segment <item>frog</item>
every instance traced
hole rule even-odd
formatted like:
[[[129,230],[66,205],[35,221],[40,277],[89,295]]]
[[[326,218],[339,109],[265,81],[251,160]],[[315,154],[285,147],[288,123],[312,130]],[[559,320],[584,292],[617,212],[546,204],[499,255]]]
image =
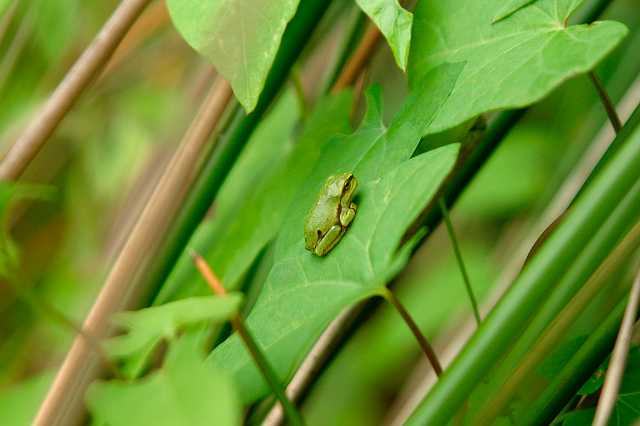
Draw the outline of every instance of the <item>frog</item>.
[[[350,171],[329,176],[323,184],[316,201],[307,214],[304,225],[305,248],[318,256],[323,257],[337,245],[354,219],[357,211],[357,205],[352,201],[358,185],[358,180]]]

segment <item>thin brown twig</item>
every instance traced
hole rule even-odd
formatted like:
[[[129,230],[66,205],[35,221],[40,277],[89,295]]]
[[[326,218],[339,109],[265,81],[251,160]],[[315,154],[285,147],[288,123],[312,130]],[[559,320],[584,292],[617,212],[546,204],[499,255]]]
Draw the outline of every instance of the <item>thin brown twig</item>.
[[[377,27],[370,22],[361,41],[350,59],[346,64],[332,88],[330,92],[336,93],[351,85],[355,82],[371,59],[371,57],[381,38],[381,34]]]
[[[231,324],[246,347],[256,365],[279,401],[280,405],[287,416],[292,426],[303,426],[304,422],[299,412],[292,402],[286,394],[284,386],[280,382],[275,371],[267,359],[266,356],[248,329],[242,316],[238,312],[231,320]],[[214,294],[224,297],[227,293],[224,287],[204,258],[194,250],[190,248],[190,254],[196,267],[207,283],[212,290]]]
[[[150,0],[123,0],[93,41],[76,62],[44,105],[39,114],[33,118],[25,130],[12,146],[0,165],[0,181],[15,180],[19,178],[70,109],[109,59],[122,39]]]
[[[614,130],[617,134],[622,128],[622,123],[616,111],[615,107],[608,94],[604,86],[600,80],[595,73],[595,71],[588,72],[588,74],[595,87],[599,97],[603,105]]]
[[[605,377],[604,385],[601,391],[594,418],[593,426],[606,426],[613,411],[618,395],[627,360],[634,324],[636,320],[640,301],[640,271],[636,277],[630,291],[628,303],[623,318]]]
[[[433,348],[411,316],[404,306],[391,290],[385,289],[383,295],[386,300],[395,308],[413,334],[432,367],[437,376],[441,375],[443,371],[442,365]]]
[[[123,310],[136,308],[140,290],[136,284],[158,249],[161,241],[177,213],[198,170],[204,153],[211,148],[210,137],[232,96],[231,88],[226,81],[218,77],[183,139],[180,146],[155,189],[110,271],[105,283],[84,324],[84,329],[99,338],[107,336],[110,332],[109,319],[113,313]],[[35,425],[64,425],[78,423],[84,412],[83,398],[88,385],[101,373],[98,363],[84,340],[76,338],[35,420]]]

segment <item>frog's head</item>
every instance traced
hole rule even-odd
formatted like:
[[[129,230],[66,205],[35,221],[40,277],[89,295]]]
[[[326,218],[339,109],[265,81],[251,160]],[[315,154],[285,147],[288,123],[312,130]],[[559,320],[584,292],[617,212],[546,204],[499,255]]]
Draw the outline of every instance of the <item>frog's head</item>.
[[[341,195],[341,199],[345,200],[351,200],[358,186],[358,182],[355,176],[351,173],[343,173],[336,176],[336,183],[340,190]]]

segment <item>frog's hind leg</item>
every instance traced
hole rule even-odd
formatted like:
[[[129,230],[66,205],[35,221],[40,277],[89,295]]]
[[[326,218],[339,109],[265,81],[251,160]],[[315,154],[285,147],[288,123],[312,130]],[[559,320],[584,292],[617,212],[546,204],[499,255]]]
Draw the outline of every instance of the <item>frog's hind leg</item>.
[[[318,242],[315,248],[315,254],[319,256],[323,256],[327,254],[336,244],[340,239],[341,236],[344,231],[342,227],[338,225],[333,225],[322,238]]]
[[[348,227],[355,217],[357,206],[355,203],[351,203],[349,208],[344,208],[341,210],[340,217],[340,221],[343,227]]]

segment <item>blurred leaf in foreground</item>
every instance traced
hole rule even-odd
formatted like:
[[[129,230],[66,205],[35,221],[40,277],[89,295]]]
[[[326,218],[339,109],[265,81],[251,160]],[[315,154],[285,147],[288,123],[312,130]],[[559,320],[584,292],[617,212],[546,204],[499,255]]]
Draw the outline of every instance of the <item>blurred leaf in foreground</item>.
[[[162,368],[145,378],[132,382],[113,381],[93,383],[87,395],[87,403],[96,421],[113,426],[146,425],[164,426],[185,425],[202,426],[214,424],[223,426],[240,425],[240,410],[231,381],[228,377],[209,363],[204,361],[199,333],[191,333],[182,337],[171,345],[167,358]]]

